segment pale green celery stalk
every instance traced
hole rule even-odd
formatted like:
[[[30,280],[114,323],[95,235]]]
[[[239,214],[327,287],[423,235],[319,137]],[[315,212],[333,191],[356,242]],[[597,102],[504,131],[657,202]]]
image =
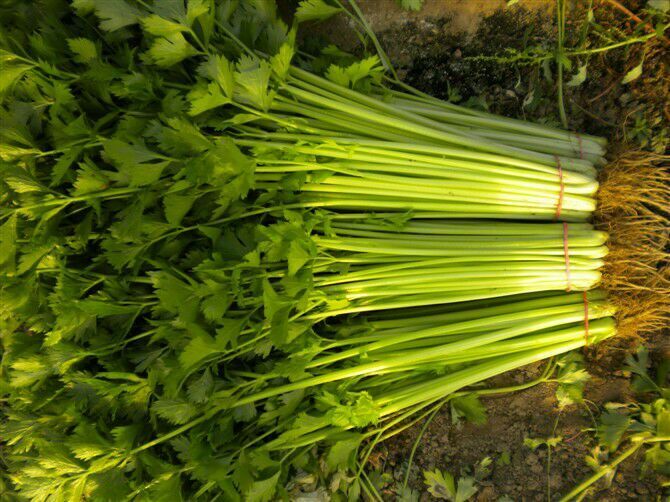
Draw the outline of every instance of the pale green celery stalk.
[[[576,304],[583,305],[583,294],[579,292],[562,294],[546,293],[542,295],[525,295],[519,298],[508,298],[471,302],[464,305],[452,305],[428,308],[420,311],[389,313],[383,315],[379,318],[365,319],[362,325],[374,330],[382,335],[390,329],[401,327],[413,328],[417,324],[437,324],[441,325],[506,314]],[[600,289],[587,292],[587,298],[589,302],[599,302],[606,299],[606,293]]]
[[[301,191],[339,191],[344,187],[352,187],[351,191],[344,189],[344,193],[367,193],[410,198],[415,194],[424,198],[436,198],[440,200],[484,201],[490,203],[502,203],[508,201],[526,202],[556,208],[559,198],[559,185],[549,187],[544,193],[538,189],[517,188],[516,184],[503,185],[487,181],[453,181],[424,179],[416,177],[379,175],[338,173],[323,179],[317,175],[307,174],[306,181],[301,187]],[[595,209],[594,198],[576,195],[564,190],[561,208],[591,211]],[[281,184],[276,186],[282,179],[280,174],[266,175],[261,174],[257,175],[257,187],[269,189],[282,188]]]
[[[595,153],[586,152],[576,153],[573,150],[571,145],[564,143],[551,144],[555,140],[544,140],[546,141],[533,140],[507,133],[495,133],[483,132],[480,136],[515,147],[529,149],[541,153],[556,155],[567,158],[572,157],[579,159],[587,160],[594,165],[602,165],[604,161],[603,155]]]
[[[503,283],[505,287],[533,288],[535,290],[554,290],[558,291],[567,289],[567,280],[564,273],[554,273],[553,276],[549,274],[539,274],[535,276],[527,277],[512,276],[500,281],[500,274],[476,279],[467,279],[469,284],[458,283],[458,279],[448,280],[442,280],[431,282],[427,277],[424,281],[407,285],[397,283],[400,281],[382,281],[374,286],[358,285],[347,285],[336,289],[333,287],[323,290],[329,293],[342,295],[351,302],[363,299],[369,301],[381,298],[390,298],[409,297],[413,295],[434,293],[443,295],[447,298],[453,294],[467,293],[468,288],[481,289]],[[582,271],[571,274],[570,282],[572,289],[579,290],[589,289],[597,285],[602,277],[599,271]],[[394,291],[390,291],[389,287],[393,287]]]
[[[419,134],[415,134],[410,131],[400,131],[396,128],[388,127],[382,124],[359,120],[353,120],[346,114],[331,110],[326,113],[322,109],[302,103],[296,104],[291,100],[282,99],[279,95],[271,108],[276,111],[291,113],[301,117],[305,116],[320,122],[313,125],[327,131],[323,126],[331,127],[337,132],[349,134],[362,134],[372,138],[401,142],[409,142],[430,144],[429,140]],[[305,123],[310,126],[309,122]]]
[[[540,333],[524,335],[513,339],[497,342],[471,350],[466,351],[461,354],[455,353],[435,359],[434,362],[446,365],[462,364],[494,357],[504,354],[510,354],[552,344],[573,341],[585,337],[583,321],[567,328],[558,329]],[[593,317],[589,317],[589,339],[598,339],[612,330],[611,320]],[[394,353],[410,352],[419,348],[410,342],[367,355],[371,361],[392,357]],[[434,341],[439,344],[440,339]],[[446,338],[444,343],[449,342]]]
[[[344,243],[367,243],[375,241],[392,245],[398,244],[402,247],[409,247],[416,246],[420,248],[442,248],[446,247],[464,249],[469,249],[473,247],[490,246],[509,248],[520,248],[528,250],[551,248],[559,248],[563,250],[564,242],[563,235],[540,236],[524,235],[526,236],[505,235],[497,236],[492,234],[486,235],[469,235],[466,243],[460,235],[430,234],[415,235],[410,233],[375,230],[351,230],[347,232],[343,232],[331,237],[322,237],[315,234],[314,239],[327,245],[333,245],[334,241],[339,240]],[[607,242],[608,236],[606,232],[595,230],[587,231],[571,232],[568,226],[567,234],[571,248],[592,247],[601,246]]]
[[[300,200],[300,207],[333,208],[349,210],[362,210],[367,209],[375,211],[383,210],[414,211],[420,212],[422,218],[436,218],[477,219],[481,218],[492,219],[511,219],[538,220],[542,221],[555,220],[556,209],[544,208],[522,207],[487,204],[452,203],[448,202],[400,200],[380,196],[363,198],[341,194],[331,195],[327,193],[312,193],[303,195]],[[568,222],[586,222],[590,216],[590,212],[576,211],[568,209],[561,212],[561,220]]]
[[[277,182],[289,173],[304,172],[308,174],[308,181],[312,181],[311,176],[321,176],[327,173],[338,173],[361,179],[369,179],[396,183],[408,186],[429,187],[436,189],[441,186],[442,190],[449,187],[460,188],[466,187],[475,188],[493,188],[496,193],[536,194],[541,193],[552,194],[556,204],[559,196],[559,183],[531,181],[520,177],[499,175],[491,172],[485,180],[479,173],[465,170],[462,165],[448,170],[414,165],[408,166],[381,164],[360,164],[352,163],[344,168],[342,162],[327,162],[320,164],[286,165],[272,166],[257,160],[256,178],[262,182]],[[597,182],[589,184],[564,186],[564,198],[576,194],[592,196],[598,188]]]
[[[521,205],[525,207],[540,207],[553,208],[555,213],[557,204],[553,199],[558,197],[548,197],[541,195],[519,194],[501,191],[493,191],[494,187],[483,184],[472,184],[469,189],[446,188],[411,185],[386,181],[382,182],[353,177],[333,176],[317,183],[306,182],[299,187],[301,192],[311,192],[335,194],[383,196],[400,200],[429,200],[502,205],[510,206]],[[595,210],[595,199],[566,194],[563,198],[562,208],[569,210],[591,212]],[[282,185],[275,182],[265,182],[261,179],[256,184],[256,188],[269,190],[282,189]]]
[[[377,111],[380,115],[388,117],[397,117],[437,130],[466,137],[484,138],[479,134],[482,129],[473,130],[441,121],[436,121],[431,118],[400,107],[390,106],[384,102],[349,89],[341,87],[337,84],[331,86],[330,89],[334,89],[338,92],[332,92],[318,85],[314,85],[295,78],[289,82],[302,90],[326,99],[332,102],[344,105],[349,105],[353,102],[357,102],[361,105]],[[346,121],[340,121],[347,118],[347,114],[337,113],[340,123],[325,120],[327,122],[336,124],[340,127],[347,128]],[[295,87],[285,86],[284,89],[295,96]],[[300,113],[300,108],[291,111]],[[374,122],[368,115],[365,119]],[[372,137],[381,137],[377,133]],[[426,138],[425,132],[421,137]],[[282,99],[281,95],[276,98]],[[346,97],[339,94],[346,94]],[[399,128],[396,124],[395,129]]]
[[[543,272],[547,273],[559,271],[565,273],[565,263],[520,262],[504,263],[476,264],[470,264],[458,266],[449,265],[441,267],[432,267],[428,266],[422,267],[396,267],[385,271],[350,273],[341,274],[335,273],[327,269],[323,269],[323,273],[316,274],[314,284],[319,287],[331,286],[349,283],[357,281],[366,281],[397,278],[420,275],[422,276],[431,275],[437,278],[446,274],[466,274],[471,272],[479,274],[488,273],[526,272],[531,273]],[[570,264],[571,270],[579,271],[584,270],[597,270],[601,261],[598,260],[596,264],[588,264],[584,266],[574,263]]]
[[[554,156],[505,145],[470,134],[466,135],[455,132],[448,132],[437,123],[429,125],[424,125],[425,121],[400,118],[362,107],[331,100],[318,94],[300,89],[296,87],[284,86],[283,90],[287,92],[300,101],[345,113],[362,120],[396,129],[405,133],[417,134],[435,141],[439,144],[456,145],[469,149],[491,153],[502,153],[522,159],[534,161],[547,165],[555,165],[557,161]],[[575,169],[580,166],[593,169],[591,162],[571,158],[560,157],[560,162],[567,168]]]
[[[361,134],[367,137],[399,142],[408,142],[428,143],[424,138],[419,135],[408,132],[386,127],[380,124],[376,124],[361,120],[347,121],[347,115],[332,111],[325,113],[319,109],[305,104],[293,104],[282,102],[278,100],[273,106],[273,110],[283,112],[287,112],[310,118],[313,120],[317,120],[322,124],[315,124],[325,132],[331,128],[336,131],[339,131],[338,137],[344,137]]]
[[[393,104],[401,103],[418,104],[436,109],[465,115],[493,121],[488,123],[492,125],[495,123],[510,129],[550,138],[574,140],[577,148],[576,133],[545,125],[496,115],[486,112],[469,108],[445,101],[423,93],[417,94],[416,90],[412,89],[413,93],[391,90],[385,91],[392,96],[389,101]],[[600,137],[579,133],[583,141],[593,142],[604,148],[607,144],[607,139]],[[528,131],[525,127],[532,127],[532,132]],[[389,98],[381,98],[387,100]]]
[[[376,301],[364,302],[360,301],[352,305],[338,309],[331,309],[326,312],[306,315],[303,319],[317,322],[335,316],[371,312],[377,313],[386,310],[416,307],[422,307],[496,298],[531,293],[554,291],[564,291],[566,287],[565,282],[551,285],[556,287],[548,287],[542,284],[523,287],[492,287],[480,289],[472,289],[460,292],[440,293],[418,293],[391,298],[376,299]]]
[[[524,333],[580,321],[585,317],[583,311],[579,314],[571,314],[548,316],[540,320],[523,323],[515,327],[497,331],[478,337],[471,338],[447,344],[443,346],[414,351],[410,354],[403,354],[388,358],[386,360],[363,364],[348,368],[331,371],[325,374],[311,377],[286,384],[273,387],[241,398],[230,402],[227,407],[232,408],[248,404],[296,390],[304,389],[319,385],[376,373],[389,369],[436,358],[498,341],[504,340]],[[214,394],[227,398],[227,390]]]
[[[502,236],[506,235],[519,236],[534,236],[539,237],[544,236],[563,237],[563,225],[559,223],[546,223],[541,225],[530,223],[507,222],[503,225],[482,221],[466,221],[460,222],[455,220],[439,221],[425,221],[414,219],[408,221],[396,229],[384,223],[382,218],[376,222],[373,215],[367,222],[332,221],[330,225],[338,234],[350,229],[375,230],[383,230],[390,233],[442,235],[480,236],[489,235]],[[587,234],[595,230],[592,224],[588,223],[569,225],[570,235]]]
[[[397,116],[403,118],[401,122],[394,122],[395,126],[404,130],[408,128],[440,141],[452,142],[463,145],[494,152],[504,151],[515,152],[517,157],[537,159],[546,164],[555,164],[553,156],[519,148],[509,147],[499,143],[496,150],[494,146],[496,142],[489,142],[470,131],[464,133],[455,128],[408,111],[404,111],[377,99],[349,89],[299,69],[292,69],[291,73],[295,78],[288,80],[294,84],[302,87],[301,92],[290,86],[284,86],[283,89],[298,97],[311,103],[342,110],[369,120],[375,120],[371,115],[361,108],[361,104],[387,117]],[[565,156],[562,160],[566,165],[571,165],[576,162],[583,165],[585,163]],[[477,142],[464,142],[463,138],[473,138],[477,138]],[[437,134],[437,130],[441,130],[444,134]],[[350,101],[359,105],[350,105]],[[387,124],[392,123],[387,119]]]
[[[400,393],[389,393],[374,400],[385,407],[381,416],[387,416],[422,402],[428,404],[465,387],[487,379],[502,373],[582,347],[588,342],[581,337],[576,340],[539,348],[529,351],[493,359],[484,363],[476,365],[447,376],[439,378],[434,378],[428,383],[417,386],[410,390],[404,390]],[[599,341],[614,335],[615,330],[612,322],[612,329],[598,340]]]
[[[494,255],[486,255],[471,257],[463,255],[444,258],[434,258],[385,255],[368,253],[340,254],[335,252],[335,256],[317,256],[314,260],[314,266],[318,268],[318,280],[320,284],[335,284],[353,279],[363,279],[389,273],[410,269],[420,270],[423,266],[446,265],[477,266],[481,264],[499,263],[500,259]],[[525,262],[532,266],[543,263],[554,265],[565,266],[565,258],[557,256],[517,255],[505,256],[504,262],[509,263]],[[601,268],[604,263],[601,259],[570,257],[571,265],[577,269],[588,270],[595,270]],[[348,272],[336,275],[331,274],[322,274],[321,271],[332,272],[335,264],[339,265],[347,264]]]
[[[558,200],[560,183],[555,173],[546,180],[538,180],[537,176],[527,177],[512,169],[489,165],[484,178],[481,173],[485,166],[478,165],[473,169],[468,161],[451,161],[443,159],[440,166],[410,161],[406,165],[386,163],[331,161],[321,163],[311,162],[295,163],[289,164],[285,162],[256,159],[257,165],[256,173],[260,180],[276,180],[289,173],[300,172],[313,172],[321,174],[328,172],[347,174],[363,178],[382,179],[398,178],[398,175],[405,175],[404,183],[423,183],[446,184],[455,180],[462,181],[492,183],[497,183],[501,192],[526,193],[528,189],[548,191]],[[598,183],[593,181],[581,184],[564,183],[564,194],[594,195],[598,188]]]
[[[553,137],[542,134],[537,134],[538,128],[536,124],[521,121],[511,124],[505,121],[501,121],[496,118],[473,116],[443,110],[438,107],[433,107],[427,104],[423,104],[401,99],[394,99],[389,102],[402,109],[409,111],[440,121],[472,127],[478,130],[482,129],[486,132],[479,134],[487,134],[495,131],[499,132],[516,133],[516,137],[526,137],[529,142],[534,142],[542,139],[559,142],[563,148],[568,145],[570,154],[580,156],[580,141],[577,134],[558,130],[559,134]],[[604,145],[585,135],[578,134],[581,141],[581,153],[588,154],[599,157],[605,154]]]
[[[568,314],[578,314],[584,316],[584,304],[571,304],[530,310],[522,309],[523,306],[517,306],[520,310],[499,315],[487,316],[485,312],[481,311],[481,317],[469,320],[442,325],[425,329],[418,329],[411,332],[397,335],[385,336],[378,341],[358,346],[351,349],[315,359],[308,364],[306,368],[314,368],[352,357],[368,354],[381,349],[388,349],[405,342],[413,342],[424,339],[456,334],[462,334],[475,330],[490,330],[510,321],[517,323],[526,323],[533,319]],[[589,306],[590,318],[594,318],[598,315],[610,315],[610,309],[605,309],[603,303],[590,302]]]
[[[318,281],[314,284],[324,291],[335,293],[340,292],[354,293],[379,287],[400,286],[411,286],[415,284],[426,284],[435,285],[450,282],[465,281],[498,277],[501,282],[506,277],[526,278],[539,277],[566,276],[565,266],[558,265],[549,267],[541,266],[535,266],[531,268],[522,263],[517,267],[508,266],[504,263],[494,267],[473,267],[408,270],[403,273],[395,273],[377,274],[373,276],[352,278],[330,282],[324,281]],[[587,268],[573,267],[571,270],[577,279],[581,273],[590,273],[597,270],[591,267]]]
[[[411,120],[417,120],[423,110],[404,106],[400,103],[390,104],[376,96],[367,96],[297,68],[292,68],[290,82],[312,92],[342,103],[349,103],[353,101],[390,114],[395,114]],[[475,134],[485,131],[487,127],[493,131],[510,130],[523,133],[528,140],[542,140],[546,138],[570,143],[575,135],[556,129],[551,129],[540,125],[507,119],[488,114],[463,113],[464,109],[456,105],[451,108],[462,112],[457,114],[453,113],[447,118],[451,119],[448,123],[462,125],[476,125]],[[601,146],[590,138],[590,136],[582,139],[583,148],[599,148],[594,153],[603,153]],[[435,120],[421,122],[426,125],[435,127]],[[569,154],[580,151],[572,148],[566,152]],[[445,128],[446,131],[454,131],[457,129]],[[550,141],[542,143],[551,147]],[[445,103],[448,108],[450,103]]]
[[[424,286],[431,288],[445,288],[449,290],[453,287],[464,290],[469,285],[484,285],[492,281],[508,284],[508,280],[530,281],[541,280],[555,280],[559,278],[565,281],[566,272],[564,267],[548,268],[539,267],[534,270],[513,269],[483,270],[478,269],[462,271],[438,270],[433,273],[425,271],[375,279],[376,278],[352,281],[345,283],[327,286],[319,286],[320,290],[330,293],[345,293],[349,296],[359,294],[377,294],[379,288],[393,287],[395,291],[386,291],[382,294],[393,295]],[[594,270],[571,270],[571,278],[577,285],[582,280],[594,280],[599,277],[599,272]]]
[[[518,176],[556,182],[559,178],[556,163],[546,165],[517,158],[457,148],[377,140],[361,138],[331,137],[316,137],[311,135],[284,133],[265,133],[262,140],[253,140],[241,138],[235,140],[241,146],[267,148],[271,147],[276,150],[328,157],[350,161],[361,161],[373,163],[395,163],[399,160],[412,161],[412,165],[418,162],[431,166],[458,167],[447,160],[473,161],[466,166],[474,170],[478,170],[484,173],[495,172],[498,167],[511,166],[514,170],[505,172]],[[592,183],[596,177],[596,169],[587,166],[578,170],[571,170],[568,165],[563,165],[563,181],[565,185]]]
[[[482,138],[498,142],[505,145],[545,154],[557,155],[562,157],[586,160],[594,164],[602,164],[604,153],[602,147],[595,143],[582,140],[582,148],[580,152],[578,141],[569,141],[562,139],[547,138],[542,136],[534,137],[524,133],[485,129],[480,126],[469,127],[462,125],[459,119],[453,121],[445,120],[437,114],[413,109],[409,107],[400,107],[407,111],[411,111],[429,119],[451,124],[450,130],[460,131],[463,135],[474,134]],[[316,122],[313,126],[319,126]]]
[[[312,240],[323,249],[357,252],[367,252],[381,254],[392,254],[412,256],[417,257],[422,256],[445,257],[469,254],[473,256],[489,255],[493,250],[501,256],[505,254],[516,255],[527,255],[564,256],[564,249],[562,240],[556,242],[549,246],[538,246],[529,241],[527,248],[512,242],[483,242],[478,245],[471,245],[456,241],[442,241],[425,242],[417,239],[412,246],[411,239],[381,239],[346,237],[332,238],[313,236]],[[577,256],[597,258],[603,258],[607,253],[607,249],[597,237],[597,236],[587,238],[575,237],[574,242],[570,241],[569,256]]]

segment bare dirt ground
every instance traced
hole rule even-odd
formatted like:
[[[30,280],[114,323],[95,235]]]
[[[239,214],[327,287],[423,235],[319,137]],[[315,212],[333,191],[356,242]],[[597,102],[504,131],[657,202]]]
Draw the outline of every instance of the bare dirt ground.
[[[633,398],[628,376],[620,370],[625,355],[636,343],[630,340],[621,340],[612,346],[589,353],[588,370],[594,375],[585,388],[586,404],[559,410],[552,385],[543,385],[521,392],[483,400],[489,416],[486,425],[453,424],[447,408],[441,411],[431,423],[417,449],[409,485],[421,491],[421,500],[431,500],[423,485],[423,471],[438,467],[457,476],[487,456],[492,458],[491,473],[480,483],[476,501],[518,500],[523,501],[556,500],[593,472],[583,460],[595,445],[592,429],[599,408],[609,401],[625,402]],[[505,115],[558,123],[555,80],[546,78],[539,64],[520,66],[480,58],[501,53],[506,47],[523,51],[530,47],[553,48],[556,35],[553,0],[522,1],[523,6],[504,9],[503,0],[427,0],[423,11],[414,14],[401,11],[393,0],[360,0],[361,7],[403,80],[423,91],[442,98],[456,97],[461,103],[471,99],[486,103],[491,111]],[[655,47],[647,48],[644,75],[633,85],[621,85],[622,76],[638,63],[642,47],[605,53],[589,59],[587,80],[579,87],[566,90],[566,106],[571,128],[608,137],[614,145],[627,141],[649,149],[662,150],[667,147],[668,89],[667,53]],[[640,476],[640,457],[632,457],[622,464],[609,487],[601,482],[587,500],[610,501],[639,500],[661,500],[659,481],[654,475]],[[378,470],[401,482],[406,472],[408,454],[421,428],[421,423],[379,446],[373,460]],[[345,19],[335,19],[314,32],[355,51],[358,47]],[[602,25],[625,31],[634,27],[630,20],[596,1],[596,20]],[[524,437],[544,438],[562,436],[548,463],[546,447],[532,450],[524,445]],[[667,357],[667,337],[656,332],[646,342],[655,357]],[[581,2],[573,3],[567,29],[577,33],[585,16]],[[504,383],[525,381],[539,372],[536,366],[502,377]],[[393,501],[395,492],[389,490],[384,495]],[[636,9],[642,3],[632,1],[628,7]]]

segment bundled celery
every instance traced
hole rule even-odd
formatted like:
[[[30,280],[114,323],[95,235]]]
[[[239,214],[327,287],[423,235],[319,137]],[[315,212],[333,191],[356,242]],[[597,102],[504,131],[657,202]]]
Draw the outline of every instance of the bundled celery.
[[[301,191],[296,200],[306,206],[346,209],[414,211],[426,216],[456,218],[481,218],[550,220],[558,217],[567,221],[585,221],[595,209],[594,195],[598,185],[593,176],[565,170],[559,177],[555,168],[507,157],[415,144],[284,134],[254,133],[263,140],[237,140],[237,145],[253,147],[257,163],[257,187],[269,190]]]
[[[277,17],[273,1],[242,0],[238,2],[92,0],[71,5],[10,2],[0,8],[0,305],[1,482],[27,499],[156,500],[266,500],[287,495],[284,485],[299,468],[320,476],[357,466],[356,453],[364,438],[391,434],[408,419],[491,376],[613,336],[612,307],[601,292],[581,293],[598,285],[607,236],[586,223],[595,206],[596,166],[602,162],[603,143],[598,139],[484,114],[385,85],[375,59],[326,69],[326,79],[313,73],[317,60],[296,55],[295,33]],[[340,10],[319,0],[300,2],[296,21],[321,19]],[[570,223],[516,223],[508,220],[562,220]]]

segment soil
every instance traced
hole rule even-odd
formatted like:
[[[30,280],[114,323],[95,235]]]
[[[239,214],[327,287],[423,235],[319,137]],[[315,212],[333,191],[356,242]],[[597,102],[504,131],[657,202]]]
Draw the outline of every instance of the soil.
[[[557,500],[593,472],[584,461],[596,444],[592,430],[595,418],[605,403],[633,400],[629,379],[620,369],[625,355],[635,343],[625,339],[604,350],[592,351],[587,360],[592,377],[585,389],[586,404],[559,410],[553,385],[539,385],[524,391],[483,400],[489,416],[485,425],[453,424],[447,407],[437,414],[418,445],[408,484],[421,493],[421,500],[432,500],[423,483],[423,471],[438,467],[455,475],[471,471],[474,465],[488,455],[492,460],[490,475],[480,482],[475,501],[515,500],[524,501]],[[426,10],[419,13],[402,13],[391,0],[360,1],[361,6],[403,81],[435,96],[486,108],[499,114],[559,124],[554,75],[545,75],[541,64],[513,65],[481,57],[505,54],[507,48],[530,54],[529,48],[553,49],[556,41],[553,1],[522,2],[528,7],[501,9],[505,1],[426,1]],[[566,88],[565,103],[571,129],[606,136],[615,144],[625,141],[660,152],[668,147],[668,95],[670,83],[664,45],[660,43],[647,46],[643,76],[631,84],[621,84],[622,77],[641,60],[642,46],[599,54],[588,60],[586,81],[578,87]],[[619,467],[610,485],[602,479],[586,500],[613,501],[662,499],[659,477],[640,474],[641,457],[631,457]],[[379,446],[372,465],[396,481],[403,482],[409,453],[422,427],[420,423]],[[346,20],[340,19],[326,24],[313,33],[330,38],[356,53],[357,49]],[[613,27],[625,34],[639,28],[625,16],[597,2],[596,19],[601,27]],[[568,25],[568,39],[576,40],[586,14],[583,1],[572,3]],[[546,446],[533,450],[524,445],[524,437],[545,438],[555,436],[564,438],[552,451],[549,463]],[[647,344],[657,357],[668,357],[667,335],[652,333]],[[536,365],[501,377],[500,382],[522,382],[540,372]],[[640,9],[642,2],[625,2],[631,10]],[[395,500],[394,490],[385,491],[384,500]]]
[[[457,476],[472,473],[473,467],[485,457],[491,457],[491,473],[479,483],[479,491],[472,500],[479,502],[497,501],[506,496],[512,501],[538,501],[557,500],[593,472],[585,463],[585,456],[591,455],[595,444],[590,430],[594,427],[594,415],[603,404],[610,402],[626,402],[634,397],[627,378],[610,374],[605,378],[594,377],[587,385],[585,392],[586,405],[572,405],[559,411],[555,393],[555,386],[550,384],[538,385],[527,390],[483,400],[488,416],[487,422],[480,426],[467,423],[453,424],[448,410],[439,413],[428,427],[417,449],[411,471],[409,485],[422,492],[421,501],[431,500],[431,496],[424,492],[423,471],[439,468]],[[639,465],[641,460],[640,456],[631,458],[620,466],[610,486],[603,480],[596,485],[596,490],[587,500],[607,501],[644,500],[656,500],[662,496],[657,476],[640,477]],[[380,446],[381,468],[391,472],[394,478],[402,483],[407,467],[407,452],[411,450],[422,423]],[[542,439],[551,437],[562,437],[547,459],[547,448],[543,446],[533,450],[523,444],[525,438]],[[531,367],[508,375],[506,379],[517,382],[537,375],[538,367]],[[393,500],[393,493],[387,492],[388,500]]]

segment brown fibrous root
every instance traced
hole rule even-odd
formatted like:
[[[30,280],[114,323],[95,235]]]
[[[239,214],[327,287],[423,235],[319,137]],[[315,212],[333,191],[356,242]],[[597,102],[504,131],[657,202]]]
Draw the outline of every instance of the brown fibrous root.
[[[609,233],[609,252],[603,271],[602,287],[610,292],[610,298],[618,307],[617,322],[619,335],[615,344],[632,346],[644,339],[664,352],[669,350],[667,337],[661,336],[670,324],[670,156],[640,151],[624,151],[616,156],[601,172],[598,208],[594,220],[597,227]]]

